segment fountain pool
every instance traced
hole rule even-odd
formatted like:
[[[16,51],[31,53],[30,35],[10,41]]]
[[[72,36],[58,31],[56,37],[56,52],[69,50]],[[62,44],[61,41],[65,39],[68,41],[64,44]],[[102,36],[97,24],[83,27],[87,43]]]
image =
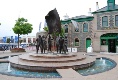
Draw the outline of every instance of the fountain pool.
[[[24,77],[37,78],[61,78],[61,77],[56,71],[54,72],[34,72],[26,71],[14,68],[11,67],[9,72],[8,70],[10,69],[8,69],[9,63],[0,63],[0,73],[6,75],[15,76]]]
[[[77,72],[84,76],[91,75],[103,72],[107,71],[115,67],[116,66],[116,62],[110,59],[106,58],[98,58],[97,60],[96,58],[95,65],[92,66],[88,68],[79,70],[76,70]]]
[[[44,72],[38,71],[40,72],[25,70],[19,69],[11,67],[10,63],[1,62],[0,65],[0,73],[3,74],[13,76],[27,77],[34,78],[62,78],[60,74],[55,70],[56,71],[51,71],[47,72],[43,71]],[[85,68],[81,70],[80,69],[76,70],[77,72],[84,76],[95,74],[110,70],[111,69],[115,67],[116,65],[115,61],[112,60],[107,58],[99,58],[95,60],[95,64],[94,65],[89,67],[90,68]]]

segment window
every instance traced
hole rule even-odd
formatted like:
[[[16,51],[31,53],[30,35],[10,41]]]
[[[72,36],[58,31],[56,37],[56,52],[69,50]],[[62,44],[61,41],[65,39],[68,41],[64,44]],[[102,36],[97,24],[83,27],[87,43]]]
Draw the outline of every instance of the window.
[[[113,10],[114,8],[114,3],[108,3],[108,10]]]
[[[109,17],[106,16],[102,17],[102,25],[103,27],[107,27],[108,25],[108,18]]]
[[[107,40],[105,39],[101,39],[101,45],[107,45]]]
[[[79,32],[79,28],[77,27],[75,27],[75,32]]]
[[[28,38],[28,43],[31,43],[31,38]]]
[[[118,15],[115,15],[115,26],[117,26],[118,28]]]
[[[36,42],[36,38],[33,38],[33,43],[35,43]]]
[[[79,46],[79,39],[77,38],[75,38],[75,46]]]
[[[118,45],[118,39],[116,39],[116,45]]]
[[[88,32],[88,25],[89,24],[85,23],[83,25],[83,32]]]
[[[68,27],[67,23],[64,27],[65,29],[65,33],[68,33]]]
[[[23,42],[26,42],[26,38],[23,38]]]

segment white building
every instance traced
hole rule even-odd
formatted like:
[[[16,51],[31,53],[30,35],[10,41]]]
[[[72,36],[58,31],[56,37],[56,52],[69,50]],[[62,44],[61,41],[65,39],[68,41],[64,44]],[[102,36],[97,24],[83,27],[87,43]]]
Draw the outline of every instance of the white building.
[[[31,43],[35,43],[36,39],[36,36],[22,36],[21,39],[22,41],[23,39],[22,43],[26,43],[27,44]]]

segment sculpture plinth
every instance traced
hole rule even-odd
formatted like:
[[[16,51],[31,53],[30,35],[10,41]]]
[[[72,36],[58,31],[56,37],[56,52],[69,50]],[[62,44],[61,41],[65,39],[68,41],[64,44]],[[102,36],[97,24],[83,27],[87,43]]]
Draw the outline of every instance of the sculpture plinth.
[[[74,54],[72,53],[67,55],[61,54],[57,55],[49,54],[42,54],[28,53],[30,54],[25,54],[13,57],[8,61],[10,62],[12,67],[23,69],[31,71],[56,71],[56,69],[64,69],[71,68],[75,69],[88,67],[94,64],[95,60],[95,58],[87,57],[85,55],[81,54],[77,55],[79,54]]]

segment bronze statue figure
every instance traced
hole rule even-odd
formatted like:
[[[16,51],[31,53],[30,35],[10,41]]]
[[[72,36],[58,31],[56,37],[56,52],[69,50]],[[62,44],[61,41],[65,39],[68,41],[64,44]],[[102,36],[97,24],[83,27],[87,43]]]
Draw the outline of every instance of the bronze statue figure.
[[[56,40],[56,48],[58,54],[59,48],[59,37],[57,35]]]
[[[41,36],[40,34],[36,40],[36,53],[38,53],[39,47],[42,48],[40,47],[41,45]]]
[[[43,35],[42,38],[40,34],[36,40],[36,52],[37,54],[40,46],[41,53],[45,53],[45,51],[47,47],[46,43],[47,45],[46,39]]]
[[[51,51],[52,43],[50,34],[49,36],[48,41],[48,51],[52,52]]]
[[[67,36],[65,36],[64,41],[65,52],[68,52],[67,45],[68,45],[68,41]]]
[[[59,43],[59,49],[60,55],[63,49],[64,43],[64,39],[61,37],[60,36]]]
[[[44,51],[44,54],[47,47],[47,45],[45,44],[47,44],[45,36],[43,34],[42,39],[42,47],[41,52],[42,54]]]

